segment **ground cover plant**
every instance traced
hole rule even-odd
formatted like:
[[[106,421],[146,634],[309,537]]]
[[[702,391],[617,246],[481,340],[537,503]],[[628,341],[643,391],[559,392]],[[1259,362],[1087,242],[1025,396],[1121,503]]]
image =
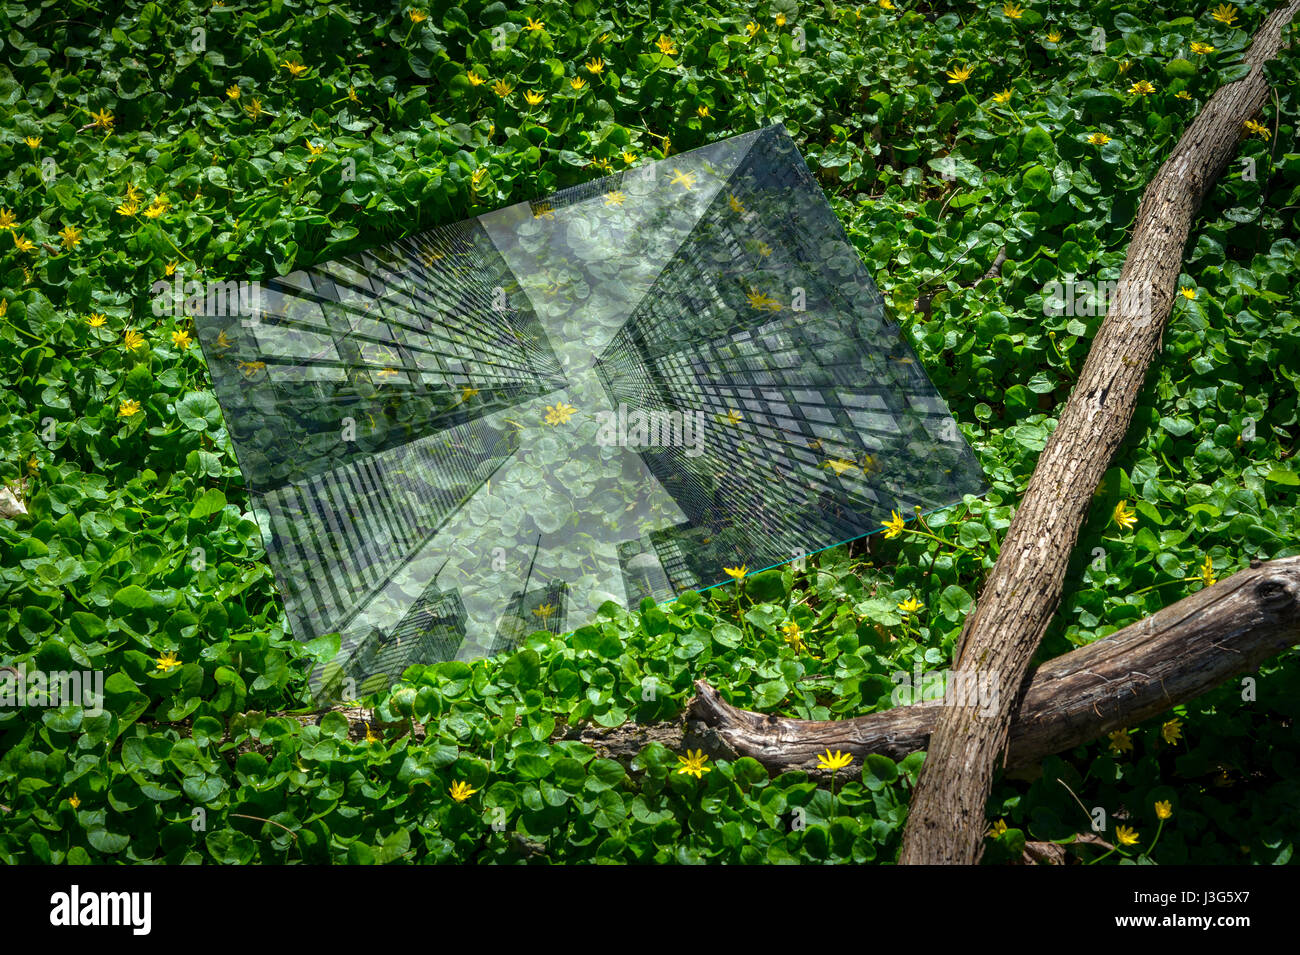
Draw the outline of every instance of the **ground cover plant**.
[[[111,8],[52,1],[0,5],[0,477],[12,497],[0,522],[0,663],[12,670],[102,672],[104,706],[0,706],[0,857],[11,862],[893,862],[922,755],[848,763],[828,752],[821,772],[770,775],[753,759],[719,760],[651,743],[627,766],[564,734],[569,728],[673,721],[701,678],[739,706],[801,718],[846,718],[908,701],[921,671],[941,671],[1104,313],[1105,284],[1117,279],[1142,188],[1210,93],[1242,74],[1241,53],[1270,5],[1162,3],[617,3],[122,3]],[[870,539],[664,606],[605,607],[598,622],[562,638],[542,631],[495,659],[412,667],[389,693],[365,699],[375,723],[359,741],[341,712],[304,722],[309,670],[333,656],[338,640],[293,641],[188,315],[154,308],[157,281],[264,279],[773,122],[789,129],[977,455],[993,490],[923,519],[902,513]],[[1296,50],[1269,66],[1274,94],[1205,204],[1184,259],[1181,293],[1126,443],[1096,496],[1043,659],[1105,636],[1248,564],[1298,553],[1297,385],[1300,363]],[[989,807],[989,864],[1017,860],[1026,841],[1062,841],[1072,863],[1286,863],[1300,834],[1300,769],[1296,761],[1300,665],[1293,651],[1159,719],[1048,759],[1028,778],[999,777]]]

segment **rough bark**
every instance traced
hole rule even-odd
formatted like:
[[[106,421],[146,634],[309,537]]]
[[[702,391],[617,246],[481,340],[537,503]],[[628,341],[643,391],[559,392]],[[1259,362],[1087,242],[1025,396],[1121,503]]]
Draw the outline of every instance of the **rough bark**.
[[[964,708],[944,708],[932,733],[927,760],[912,800],[899,861],[904,864],[975,864],[982,852],[986,802],[998,757],[1007,747],[1013,714],[1023,694],[1029,663],[1059,603],[1067,564],[1098,483],[1124,437],[1171,308],[1184,249],[1194,215],[1207,191],[1229,162],[1243,133],[1243,125],[1264,103],[1268,87],[1261,67],[1281,49],[1281,31],[1300,8],[1300,0],[1293,0],[1273,12],[1255,36],[1245,61],[1252,67],[1248,76],[1217,91],[1192,123],[1144,193],[1113,306],[1098,331],[1078,381],[1039,460],[1023,500],[1003,542],[997,562],[963,628],[955,668],[975,671],[999,687],[997,713],[987,720]]]

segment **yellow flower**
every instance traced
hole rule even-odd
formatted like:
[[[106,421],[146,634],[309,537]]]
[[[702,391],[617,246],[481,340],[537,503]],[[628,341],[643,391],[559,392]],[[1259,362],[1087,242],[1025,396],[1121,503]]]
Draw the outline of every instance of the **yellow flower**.
[[[1116,506],[1113,512],[1113,521],[1124,530],[1131,529],[1137,522],[1137,514],[1128,508],[1127,501],[1120,501]]]
[[[133,201],[126,201],[119,205],[116,211],[121,215],[125,217],[131,217],[136,215],[139,210],[139,206],[137,202]]]
[[[1144,95],[1148,95],[1155,92],[1155,87],[1151,82],[1144,80],[1140,80],[1133,83],[1129,89],[1129,93]]]
[[[720,416],[720,420],[724,421],[730,425],[735,426],[742,420],[742,416],[735,409],[729,409],[729,410],[726,416]]]
[[[824,467],[833,471],[836,476],[840,476],[857,466],[853,463],[840,458],[835,458],[827,461]]]
[[[1182,90],[1175,94],[1176,97],[1181,99],[1190,100],[1192,97],[1190,93],[1186,90]]]
[[[763,28],[756,22],[751,21],[746,27],[747,32],[750,37],[756,36]]]
[[[186,330],[176,330],[171,333],[171,340],[175,346],[183,350],[187,349],[191,343],[191,338],[189,334]]]
[[[117,414],[119,418],[129,417],[133,416],[141,411],[141,407],[137,400],[131,399],[125,399],[120,405]]]
[[[668,56],[675,55],[678,51],[675,42],[666,36],[662,34],[657,38],[656,45],[661,54]]]
[[[896,605],[904,614],[914,614],[923,609],[923,604],[914,597],[910,597],[905,601]]]
[[[674,175],[670,181],[669,185],[681,185],[684,189],[688,191],[696,184],[697,177],[694,173],[685,173],[674,166]]]
[[[170,651],[156,659],[157,669],[165,673],[181,665],[174,651]]]
[[[264,361],[257,360],[255,361],[239,361],[238,368],[244,373],[246,378],[251,378],[256,377],[257,373],[265,369],[266,365]]]
[[[486,179],[488,171],[485,167],[481,167],[472,172],[471,177],[471,189],[477,192]]]
[[[885,529],[885,537],[889,540],[900,535],[903,531],[905,526],[905,522],[901,515],[895,510],[891,510],[891,519],[882,525]]]
[[[1108,745],[1110,750],[1117,755],[1124,752],[1130,752],[1134,749],[1131,737],[1127,729],[1121,729],[1111,732],[1108,736]]]
[[[1232,26],[1237,17],[1237,11],[1234,6],[1226,4],[1221,4],[1211,12],[1213,19],[1226,25]]]
[[[531,17],[527,17],[526,30],[530,32],[544,32],[545,28],[544,22],[540,21],[534,21]]]
[[[286,60],[279,65],[287,70],[293,78],[297,79],[307,72],[309,68],[303,64]]]
[[[1134,845],[1138,843],[1139,839],[1139,834],[1137,831],[1125,826],[1120,825],[1116,827],[1116,837],[1120,845]]]
[[[551,203],[542,201],[538,203],[534,208],[533,215],[535,219],[545,218],[551,220],[555,219],[553,208]]]
[[[1173,813],[1170,801],[1155,801],[1154,806],[1158,819],[1163,820],[1170,819]]]
[[[15,247],[22,252],[29,252],[35,250],[35,244],[16,232],[13,235]]]
[[[693,753],[688,749],[685,756],[677,756],[680,766],[677,771],[678,774],[692,775],[702,780],[703,773],[711,772],[711,768],[704,765],[708,758],[699,749]]]
[[[91,313],[87,320],[86,320],[89,327],[95,328],[102,327],[106,322],[106,316],[101,313]]]
[[[1197,41],[1193,41],[1190,45],[1191,51],[1195,54],[1202,55],[1214,52],[1216,48],[1213,45]]]
[[[239,99],[241,95],[241,91],[239,85],[233,85],[226,89],[226,94],[229,99],[235,100]]]
[[[355,89],[349,85],[347,99],[354,103],[359,103],[360,101]]]
[[[745,295],[752,308],[761,309],[769,307],[773,300],[764,293],[756,289],[752,289]]]
[[[728,202],[729,208],[734,212],[738,214],[743,214],[745,210],[743,203],[738,197],[733,194],[729,196]]]
[[[16,222],[15,214],[10,209],[0,208],[0,230],[7,230],[13,228]]]
[[[263,109],[259,98],[255,97],[244,108],[245,112],[253,119],[259,119],[263,114]]]
[[[421,10],[411,10],[409,13],[409,18],[413,24],[418,24],[427,20],[427,14]]]
[[[497,80],[491,89],[499,96],[503,98],[509,95],[513,90],[513,86],[507,83],[503,80]]]
[[[747,571],[747,567],[743,564],[734,568],[723,567],[724,572],[734,579],[739,580],[743,579],[746,575]]]
[[[366,742],[371,743],[382,742],[382,737],[379,735],[374,733],[371,728],[369,723],[365,721],[366,731]]]
[[[1004,105],[1009,103],[1013,95],[1012,90],[1008,88],[1001,92],[994,94],[993,98],[995,102]]]
[[[534,615],[544,619],[552,615],[555,611],[555,607],[547,602],[532,611]]]
[[[837,749],[833,756],[828,748],[825,754],[818,754],[818,769],[836,771],[849,765],[853,762],[853,757],[849,754],[844,754]]]
[[[706,105],[701,105],[697,107],[697,115],[703,118],[707,118],[710,114],[709,107]]]
[[[93,121],[91,125],[94,128],[101,128],[107,130],[111,130],[115,121],[113,113],[104,108],[99,111],[91,113]]]
[[[476,87],[486,82],[484,78],[479,77],[475,72],[471,71],[466,74],[467,78],[471,85]]]
[[[784,26],[787,21],[786,16],[782,13],[778,13],[774,18],[775,25],[779,27]]]
[[[886,11],[895,9],[894,4],[889,0],[878,0],[878,6],[882,9]]]
[[[1196,289],[1192,287],[1184,287],[1180,289],[1180,294],[1188,300],[1194,300],[1197,294]]]
[[[807,647],[802,637],[802,631],[798,624],[792,621],[781,627],[784,636],[784,640],[788,644],[797,652],[807,652]]]
[[[600,74],[604,69],[604,63],[602,58],[592,58],[585,64],[585,68],[592,74]]]
[[[966,82],[973,73],[973,68],[968,65],[959,66],[955,66],[953,70],[947,71],[946,75],[949,77],[948,84],[957,84]]]
[[[215,343],[217,347],[224,350],[229,348],[232,344],[224,330],[219,333]]]
[[[462,387],[462,394],[461,398],[462,402],[468,401],[471,398],[479,394],[479,389],[469,385],[467,385]]]
[[[65,249],[73,249],[81,240],[81,231],[71,225],[67,225],[58,233],[61,237],[62,243]]]
[[[1253,120],[1249,120],[1244,123],[1245,129],[1249,132],[1257,134],[1266,140],[1271,138],[1271,131],[1265,126]]]
[[[164,266],[165,275],[169,277],[175,274],[179,262],[171,261]]]
[[[7,314],[8,306],[8,300],[0,297],[0,318],[2,318]]]
[[[458,802],[463,802],[479,790],[472,788],[467,782],[457,781],[452,784],[449,791],[452,798]]]
[[[1120,63],[1118,67],[1118,73],[1122,75],[1126,74],[1131,68],[1133,64],[1131,61],[1125,60]]]
[[[1001,818],[990,826],[987,835],[992,838],[997,838],[1009,828],[1004,819]]]
[[[1100,146],[1104,145],[1111,141],[1111,137],[1101,132],[1096,132],[1087,138],[1087,142],[1090,144]]]
[[[586,81],[579,77],[575,77],[570,80],[571,87],[575,90],[580,90],[585,87]]]
[[[1161,728],[1161,737],[1167,743],[1172,744],[1178,741],[1181,737],[1181,730],[1182,724],[1180,719],[1174,718],[1164,723]]]
[[[596,42],[600,44],[604,44],[609,40],[611,35],[607,32],[601,34],[598,38]]]
[[[1058,29],[1052,29],[1047,34],[1046,38],[1048,42],[1056,44],[1062,40],[1063,35]]]
[[[615,190],[605,194],[605,206],[619,206],[623,204],[626,199],[626,194],[622,191]]]
[[[142,212],[147,218],[154,219],[159,217],[165,213],[170,206],[170,201],[164,196],[157,196],[152,200],[150,205]]]
[[[1007,18],[1015,20],[1021,19],[1023,15],[1023,8],[1017,4],[1008,2],[1002,6],[1002,12]]]
[[[544,101],[544,95],[535,91],[530,90],[525,92],[524,97],[527,103],[534,106],[539,105]]]
[[[128,329],[124,334],[123,344],[129,350],[135,350],[145,345],[146,341],[143,335],[132,329]]]
[[[572,416],[576,412],[576,408],[563,402],[560,402],[553,406],[548,406],[546,410],[545,423],[553,426],[566,423]]]
[[[1217,580],[1214,570],[1211,557],[1207,554],[1204,559],[1196,579],[1202,580],[1207,587],[1215,584]]]
[[[80,806],[81,802],[78,796],[74,794],[74,795],[69,798],[69,803],[74,810]]]
[[[42,141],[42,137],[28,136],[23,139],[24,141],[30,148],[35,149],[41,145]]]

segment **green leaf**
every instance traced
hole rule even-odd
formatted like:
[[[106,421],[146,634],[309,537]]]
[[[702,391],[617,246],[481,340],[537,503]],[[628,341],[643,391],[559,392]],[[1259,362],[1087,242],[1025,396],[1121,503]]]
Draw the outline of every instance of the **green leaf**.
[[[221,511],[226,506],[226,499],[224,493],[218,489],[207,489],[197,497],[190,511],[190,518],[195,519],[203,519]]]

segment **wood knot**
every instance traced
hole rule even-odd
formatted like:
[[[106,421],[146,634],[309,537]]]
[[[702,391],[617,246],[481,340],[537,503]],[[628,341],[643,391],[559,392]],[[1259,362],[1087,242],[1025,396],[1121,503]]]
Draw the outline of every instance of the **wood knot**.
[[[1255,592],[1256,596],[1265,608],[1272,611],[1279,611],[1290,605],[1294,604],[1296,600],[1296,585],[1288,578],[1276,576],[1270,576],[1258,582],[1255,586]]]

